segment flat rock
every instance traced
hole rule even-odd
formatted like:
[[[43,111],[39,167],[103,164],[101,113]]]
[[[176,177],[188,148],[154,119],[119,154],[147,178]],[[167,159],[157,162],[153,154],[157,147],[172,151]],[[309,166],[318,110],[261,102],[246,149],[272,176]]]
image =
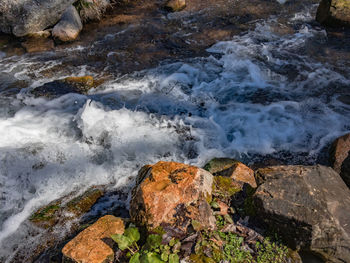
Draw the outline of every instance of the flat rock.
[[[328,262],[350,262],[350,191],[337,173],[331,168],[318,165],[316,166],[278,166],[259,169],[256,173],[258,184],[259,185],[253,197],[254,205],[256,209],[257,217],[278,232],[291,247],[309,251],[321,257]]]
[[[161,226],[168,225],[177,227],[185,231],[192,220],[198,221],[200,225],[206,228],[215,228],[215,219],[208,203],[211,198],[212,193],[213,177],[210,173],[200,168],[184,164],[172,162],[158,162],[157,164],[144,166],[140,171],[138,175],[136,185],[132,193],[132,198],[130,206],[130,211],[131,219],[141,225],[145,225],[149,230]]]
[[[71,6],[70,6],[66,9],[61,18],[59,22],[54,27],[52,31],[52,35],[54,38],[64,42],[74,41],[78,36],[83,27],[80,17],[76,9],[72,4]]]
[[[330,149],[330,161],[331,165],[336,172],[339,173],[342,178],[349,188],[350,186],[350,133],[349,133],[335,140]]]
[[[74,262],[81,263],[106,263],[113,262],[114,258],[114,252],[112,248],[113,242],[109,244],[111,240],[110,236],[114,234],[124,234],[124,223],[122,219],[115,217],[111,215],[106,215],[90,226],[77,235],[73,240],[66,244],[62,250],[63,255],[68,258]]]
[[[94,78],[91,76],[82,76],[80,77],[70,77],[63,79],[61,79],[46,83],[43,85],[36,88],[32,91],[32,94],[37,97],[43,96],[44,97],[56,97],[71,93],[85,94],[92,88],[96,87],[99,83],[94,81]]]
[[[31,37],[27,39],[25,39],[27,40],[20,44],[25,48],[26,52],[30,53],[43,52],[50,51],[54,49],[55,45],[54,46],[54,42],[52,39],[46,38]]]
[[[81,195],[77,196],[67,203],[63,201],[71,196],[66,196],[58,200],[54,201],[47,205],[39,209],[30,217],[30,221],[39,227],[47,229],[59,225],[64,225],[66,221],[76,218],[78,218],[89,211],[99,198],[103,196],[104,192],[103,187],[92,187]],[[70,194],[73,195],[74,193]]]

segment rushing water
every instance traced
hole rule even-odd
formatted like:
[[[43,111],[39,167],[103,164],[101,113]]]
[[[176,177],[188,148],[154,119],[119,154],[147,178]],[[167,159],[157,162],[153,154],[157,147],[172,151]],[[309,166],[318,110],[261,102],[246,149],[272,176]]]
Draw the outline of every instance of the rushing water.
[[[28,85],[15,96],[4,95],[0,97],[0,197],[0,261],[9,260],[18,243],[25,243],[22,233],[26,227],[23,223],[35,209],[75,190],[82,192],[92,185],[109,185],[113,188],[124,187],[128,190],[132,183],[132,179],[142,165],[164,160],[173,160],[202,166],[210,157],[223,156],[249,159],[249,156],[288,153],[296,158],[294,162],[312,163],[316,161],[319,153],[332,139],[350,130],[350,106],[339,101],[338,97],[344,94],[350,85],[350,69],[340,63],[313,58],[305,51],[312,42],[327,40],[324,31],[309,24],[312,18],[308,13],[296,14],[290,21],[296,28],[295,33],[282,36],[276,35],[270,27],[274,20],[257,23],[255,30],[235,37],[230,41],[218,43],[209,49],[210,57],[191,59],[115,78],[85,95],[69,94],[53,99],[35,98],[29,93],[36,87],[53,79],[44,77],[41,73],[60,63],[59,59],[50,53],[0,59],[0,76],[4,81],[2,93],[8,93],[5,80],[20,79]],[[55,78],[71,75],[97,74],[81,66],[76,68],[64,69],[56,74]],[[85,48],[81,47],[75,50],[64,50],[65,56]],[[28,243],[36,239],[26,237]]]

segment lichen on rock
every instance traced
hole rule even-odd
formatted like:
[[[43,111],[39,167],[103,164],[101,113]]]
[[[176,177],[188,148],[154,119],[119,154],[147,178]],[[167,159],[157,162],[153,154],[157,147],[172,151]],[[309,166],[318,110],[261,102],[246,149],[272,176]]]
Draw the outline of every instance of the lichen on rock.
[[[130,211],[131,219],[140,224],[146,226],[149,230],[165,224],[172,225],[176,224],[179,228],[184,229],[189,226],[192,220],[196,220],[206,227],[215,227],[208,202],[211,198],[212,192],[213,176],[208,172],[202,169],[192,166],[173,162],[159,162],[153,165],[142,168],[138,176],[137,184],[133,190],[132,198],[130,206]]]

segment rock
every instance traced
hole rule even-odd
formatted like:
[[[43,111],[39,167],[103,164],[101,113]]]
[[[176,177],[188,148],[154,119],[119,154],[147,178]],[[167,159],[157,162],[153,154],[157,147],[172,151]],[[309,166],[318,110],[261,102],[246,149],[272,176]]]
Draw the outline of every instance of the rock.
[[[41,96],[48,97],[55,97],[70,93],[75,93],[84,94],[88,92],[92,88],[96,87],[99,83],[94,81],[94,78],[91,76],[84,76],[80,77],[70,77],[63,79],[53,81],[45,84],[36,88],[32,92],[32,94],[37,97]]]
[[[39,31],[34,33],[28,34],[28,37],[33,38],[49,38],[51,35],[51,30],[42,30],[44,31]]]
[[[165,9],[172,12],[177,12],[183,10],[186,6],[186,1],[184,0],[170,0],[170,2],[169,0],[165,6]]]
[[[330,161],[331,165],[336,172],[339,173],[342,178],[349,188],[350,188],[350,133],[349,133],[335,140],[330,149]]]
[[[66,9],[76,1],[74,0],[39,0],[33,1],[11,0],[2,0],[0,3],[0,31],[20,37],[43,30],[57,23]]]
[[[215,176],[224,176],[232,178],[234,181],[242,183],[248,183],[251,187],[255,188],[257,187],[254,175],[254,171],[242,163],[236,160],[227,158],[214,158],[205,165],[204,168]]]
[[[330,26],[341,26],[343,25],[350,26],[350,2],[347,0],[322,0],[317,10],[316,19],[319,23]]]
[[[88,212],[98,199],[103,196],[104,193],[102,188],[97,187],[93,187],[79,196],[74,198],[66,204],[64,204],[64,199],[68,198],[68,195],[59,200],[55,201],[51,203],[46,206],[39,209],[30,217],[30,221],[37,226],[46,229],[58,225],[64,225],[66,221],[75,218],[77,218]]]
[[[215,228],[215,219],[208,203],[211,199],[212,192],[213,176],[208,172],[202,169],[196,167],[174,162],[158,162],[157,164],[144,166],[139,172],[137,179],[136,185],[132,192],[132,197],[130,207],[130,214],[133,221],[150,229],[160,226],[170,226],[185,230],[190,225],[192,220],[198,221],[203,228]]]
[[[292,248],[300,248],[311,252],[321,257],[328,262],[350,262],[350,191],[346,186],[337,173],[331,168],[318,165],[319,166],[278,166],[259,169],[256,173],[258,184],[259,185],[253,197],[257,217],[278,232]]]
[[[62,250],[63,255],[68,258],[74,262],[81,263],[104,263],[113,262],[114,259],[113,242],[110,236],[114,234],[124,234],[124,223],[122,219],[115,217],[111,215],[106,215],[90,226],[77,235],[73,240],[66,244]]]
[[[43,52],[50,51],[54,49],[54,43],[52,39],[45,38],[31,37],[27,39],[26,40],[26,41],[20,44],[25,48],[25,49],[27,53]]]
[[[59,40],[63,42],[74,41],[78,36],[83,27],[80,17],[76,9],[73,5],[70,5],[65,11],[62,16],[60,21],[54,27],[52,31],[52,35],[54,38]]]
[[[221,200],[226,202],[229,203],[232,196],[241,191],[242,189],[242,184],[240,184],[233,180],[229,177],[223,176],[214,176],[213,185],[213,195]]]

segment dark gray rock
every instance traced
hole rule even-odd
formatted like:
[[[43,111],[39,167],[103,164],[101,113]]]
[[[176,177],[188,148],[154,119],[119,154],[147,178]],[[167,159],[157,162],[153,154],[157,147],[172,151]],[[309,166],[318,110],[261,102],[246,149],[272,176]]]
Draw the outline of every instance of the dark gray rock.
[[[317,165],[319,166],[279,166],[264,168],[257,170],[256,174],[259,185],[253,197],[254,204],[257,216],[282,236],[283,238],[291,247],[309,251],[318,255],[328,262],[350,262],[350,191],[337,173],[331,168]]]
[[[0,31],[20,37],[43,30],[57,23],[66,9],[76,1],[74,0],[0,0]]]
[[[78,36],[83,27],[79,14],[76,9],[73,5],[70,5],[66,10],[62,16],[61,20],[57,23],[53,29],[52,34],[54,38],[64,42],[71,41],[75,40]]]

